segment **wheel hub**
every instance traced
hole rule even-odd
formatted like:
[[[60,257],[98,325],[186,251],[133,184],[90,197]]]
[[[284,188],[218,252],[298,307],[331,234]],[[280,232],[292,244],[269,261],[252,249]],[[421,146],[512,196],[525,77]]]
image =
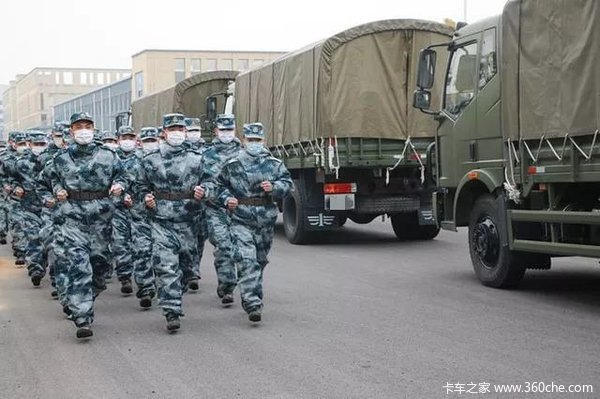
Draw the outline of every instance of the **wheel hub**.
[[[492,268],[496,266],[499,254],[500,244],[498,231],[494,222],[490,217],[485,217],[476,224],[472,238],[472,242],[475,252],[485,266],[489,268]]]

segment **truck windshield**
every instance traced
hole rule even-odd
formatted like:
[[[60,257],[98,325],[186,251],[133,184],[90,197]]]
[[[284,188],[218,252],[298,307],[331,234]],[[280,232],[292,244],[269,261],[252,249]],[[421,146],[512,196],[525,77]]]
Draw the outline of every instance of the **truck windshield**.
[[[474,96],[477,85],[477,68],[478,64],[477,53],[477,42],[472,42],[465,45],[455,48],[451,55],[451,60],[446,81],[446,86],[444,108],[447,113],[455,117],[459,115],[466,106],[470,103]]]

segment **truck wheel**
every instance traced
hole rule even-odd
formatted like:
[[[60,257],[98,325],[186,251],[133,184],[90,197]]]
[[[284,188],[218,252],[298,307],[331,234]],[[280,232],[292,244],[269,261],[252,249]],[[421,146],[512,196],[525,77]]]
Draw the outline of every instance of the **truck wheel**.
[[[290,243],[299,245],[309,243],[309,234],[304,227],[305,211],[301,197],[297,187],[283,200],[283,222],[285,235]]]
[[[516,286],[524,276],[525,266],[520,254],[509,250],[508,246],[503,246],[501,242],[501,236],[506,233],[503,229],[503,224],[499,223],[501,215],[494,198],[490,195],[485,195],[477,200],[470,216],[468,233],[470,254],[475,273],[483,285],[498,288],[508,288]]]

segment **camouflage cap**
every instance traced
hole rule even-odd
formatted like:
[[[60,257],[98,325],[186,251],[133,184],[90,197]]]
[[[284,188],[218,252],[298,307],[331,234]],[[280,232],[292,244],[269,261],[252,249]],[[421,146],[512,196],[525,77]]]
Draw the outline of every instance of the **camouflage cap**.
[[[10,131],[8,134],[8,140],[10,141],[14,141],[14,137],[18,134],[22,132],[17,131]]]
[[[13,133],[12,138],[12,139],[15,143],[26,142],[28,139],[28,135],[24,132],[20,132],[16,131],[14,132],[10,132]]]
[[[117,134],[113,131],[103,131],[102,134],[101,138],[103,141],[106,140],[116,140],[117,138]]]
[[[163,128],[166,128],[174,126],[179,126],[186,127],[185,118],[184,114],[174,113],[172,114],[167,114],[163,116]]]
[[[235,118],[233,114],[220,114],[216,116],[215,122],[217,129],[224,130],[231,130],[235,129]]]
[[[246,138],[252,138],[265,139],[265,135],[264,130],[262,123],[254,123],[244,124],[243,129],[243,133]]]
[[[200,119],[198,118],[185,118],[185,120],[186,126],[188,131],[199,131],[201,130]]]
[[[71,126],[75,123],[81,121],[88,121],[92,123],[94,123],[94,121],[91,115],[86,112],[77,112],[72,115],[70,119],[70,126]]]
[[[130,126],[121,126],[118,131],[117,134],[119,137],[127,134],[136,135],[135,130]]]
[[[28,140],[32,142],[33,143],[45,143],[47,142],[47,138],[45,133],[41,131],[32,131],[28,132]]]
[[[62,135],[64,131],[65,128],[69,128],[70,124],[69,121],[56,121],[53,126],[52,133],[55,135],[59,134]]]
[[[140,140],[142,140],[150,138],[158,138],[159,136],[159,132],[157,128],[153,127],[145,127],[141,129],[140,134]]]
[[[98,129],[94,129],[94,140],[97,141],[101,141],[103,138],[103,133]]]

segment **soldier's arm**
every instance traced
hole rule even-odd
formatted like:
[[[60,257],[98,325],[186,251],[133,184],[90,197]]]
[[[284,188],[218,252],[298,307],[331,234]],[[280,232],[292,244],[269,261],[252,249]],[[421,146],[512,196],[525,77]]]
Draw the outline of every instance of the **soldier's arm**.
[[[129,184],[128,177],[127,173],[122,162],[115,153],[115,158],[113,166],[112,182],[111,182],[113,186],[117,184],[121,186],[124,192],[129,188]]]
[[[271,181],[273,185],[273,196],[276,198],[284,198],[291,190],[293,186],[293,181],[289,172],[283,163],[279,162],[274,175],[274,180]]]
[[[229,188],[231,183],[231,171],[233,164],[228,162],[222,169],[219,175],[215,181],[215,190],[214,197],[219,206],[226,206],[228,199],[236,197],[231,193]]]

